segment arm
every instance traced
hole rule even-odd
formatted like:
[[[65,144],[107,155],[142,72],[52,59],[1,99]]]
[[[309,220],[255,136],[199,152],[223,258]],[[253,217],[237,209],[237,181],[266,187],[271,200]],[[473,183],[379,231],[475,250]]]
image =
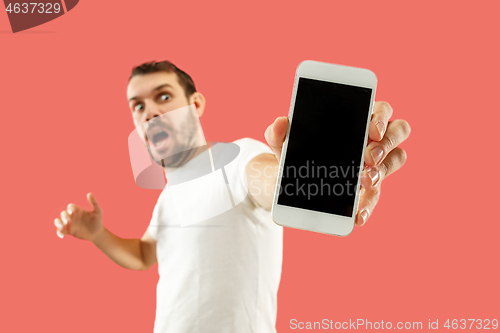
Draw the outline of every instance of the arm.
[[[288,121],[288,117],[279,117],[267,129],[265,133],[265,137],[269,145],[273,150],[274,154],[262,154],[257,156],[248,163],[246,167],[246,177],[249,193],[256,203],[270,212],[272,206],[279,167],[279,163],[281,156],[281,148],[286,135]]]
[[[246,180],[249,193],[256,203],[268,211],[270,211],[272,207],[273,199],[277,178],[277,174],[279,166],[278,160],[276,158],[274,154],[261,154],[252,159],[246,166]]]
[[[93,207],[93,211],[87,211],[73,204],[69,204],[66,210],[61,213],[60,218],[55,218],[55,224],[58,229],[57,232],[58,236],[62,238],[67,234],[71,235],[77,238],[91,241],[105,254],[113,261],[122,267],[135,270],[147,270],[157,262],[156,255],[156,242],[147,230],[141,239],[126,239],[118,237],[112,233],[102,225],[102,211],[93,195],[90,193],[86,196]]]
[[[125,268],[135,270],[147,270],[152,266],[157,263],[156,254],[156,241],[150,236],[148,229],[141,239],[126,239],[118,237],[103,227],[102,227],[101,231],[93,238],[92,242],[108,257],[117,264]]]

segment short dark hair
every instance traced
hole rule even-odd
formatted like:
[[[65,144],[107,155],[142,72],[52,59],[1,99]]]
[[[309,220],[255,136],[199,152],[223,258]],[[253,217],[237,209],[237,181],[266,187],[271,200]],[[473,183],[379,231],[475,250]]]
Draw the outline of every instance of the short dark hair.
[[[147,62],[133,68],[129,81],[135,76],[164,71],[170,73],[174,73],[177,75],[179,83],[184,90],[186,97],[189,98],[196,90],[194,82],[190,76],[185,72],[180,69],[169,61],[160,61],[162,62],[150,61],[152,62]]]

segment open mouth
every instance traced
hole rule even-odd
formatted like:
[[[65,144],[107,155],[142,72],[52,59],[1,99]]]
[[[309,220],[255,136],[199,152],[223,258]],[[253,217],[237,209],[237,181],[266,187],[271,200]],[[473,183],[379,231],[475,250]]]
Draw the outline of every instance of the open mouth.
[[[164,148],[168,140],[169,136],[167,132],[162,129],[156,129],[152,131],[151,132],[149,136],[149,141],[152,146],[157,149],[162,148]]]

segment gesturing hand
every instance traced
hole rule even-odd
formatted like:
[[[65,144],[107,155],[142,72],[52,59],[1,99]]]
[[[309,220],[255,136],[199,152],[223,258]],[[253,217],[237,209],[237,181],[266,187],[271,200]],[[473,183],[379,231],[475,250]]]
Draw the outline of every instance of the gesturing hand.
[[[393,111],[391,106],[386,102],[376,102],[371,121],[369,125],[369,133],[368,144],[364,155],[365,162],[364,169],[360,179],[362,185],[356,219],[356,225],[360,226],[364,224],[372,213],[380,197],[380,190],[382,181],[392,173],[402,167],[406,160],[406,152],[401,148],[397,146],[408,138],[411,130],[409,124],[404,120],[397,120],[389,121]],[[281,156],[283,144],[286,134],[288,123],[288,117],[279,117],[266,129],[265,136],[269,145],[273,150],[276,157],[279,163]]]
[[[95,198],[91,193],[87,193],[87,199],[94,209],[91,211],[87,211],[74,204],[69,204],[66,210],[61,212],[60,217],[56,218],[54,223],[57,228],[57,234],[61,239],[67,234],[71,235],[77,238],[91,241],[102,228],[102,211]]]

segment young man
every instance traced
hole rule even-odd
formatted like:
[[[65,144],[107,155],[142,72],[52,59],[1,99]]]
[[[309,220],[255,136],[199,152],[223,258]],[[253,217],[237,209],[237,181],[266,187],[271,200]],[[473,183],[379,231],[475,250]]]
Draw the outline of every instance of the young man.
[[[167,185],[159,197],[150,225],[141,239],[123,239],[116,236],[104,227],[101,219],[102,211],[93,195],[89,193],[87,197],[93,208],[91,212],[70,203],[55,221],[59,238],[67,234],[81,239],[90,240],[112,260],[123,267],[138,270],[146,270],[157,263],[160,277],[157,288],[157,304],[155,332],[185,333],[190,332],[218,333],[229,332],[275,332],[276,302],[282,262],[282,228],[273,223],[270,213],[278,165],[287,126],[287,117],[279,117],[266,129],[265,136],[270,148],[257,140],[243,139],[233,142],[240,148],[237,156],[223,168],[214,172],[212,150],[207,147],[197,118],[203,116],[205,100],[188,75],[168,61],[146,63],[133,69],[128,85],[127,94],[134,124],[141,129],[151,155],[165,170]],[[406,158],[404,150],[396,146],[408,137],[410,129],[404,120],[389,121],[393,109],[386,103],[377,101],[370,126],[370,139],[365,158],[367,167],[362,176],[362,189],[356,225],[364,225],[378,200],[382,180],[402,166]],[[217,200],[228,195],[232,201],[232,208],[203,216],[204,212],[218,205]],[[212,172],[200,178],[198,166],[212,161]],[[185,224],[184,216],[201,212],[195,223]],[[184,179],[192,179],[187,188],[181,186]]]

